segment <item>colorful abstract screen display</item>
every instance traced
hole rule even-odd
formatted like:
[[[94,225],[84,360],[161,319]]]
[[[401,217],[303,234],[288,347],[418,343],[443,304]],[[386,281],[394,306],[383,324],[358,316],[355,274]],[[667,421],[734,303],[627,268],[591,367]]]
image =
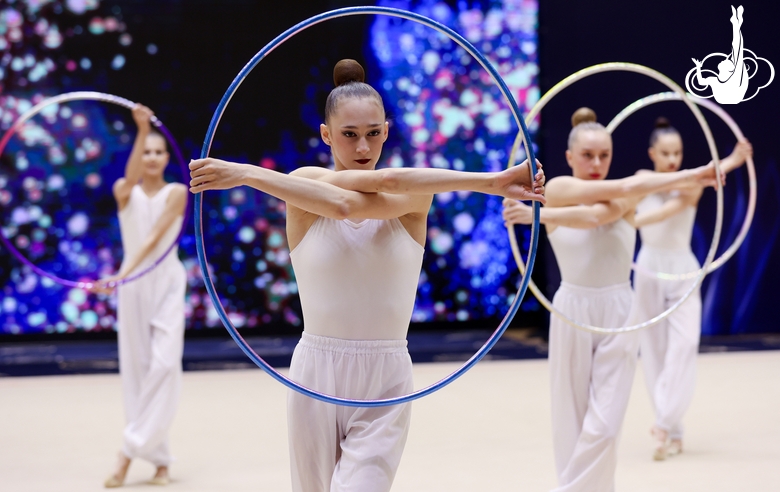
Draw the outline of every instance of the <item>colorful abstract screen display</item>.
[[[10,141],[0,164],[0,227],[17,248],[38,266],[75,281],[109,275],[117,269],[123,256],[111,185],[122,173],[135,131],[129,112],[94,101],[52,106],[24,126]],[[383,97],[392,131],[379,166],[435,167],[474,171],[502,170],[518,128],[507,105],[486,72],[457,45],[431,29],[398,18],[366,16],[364,22],[366,44],[362,50],[371,82]],[[139,50],[119,8],[99,0],[60,2],[14,2],[0,10],[0,83],[0,125],[7,130],[17,115],[46,96],[77,89],[105,90],[100,73],[120,73],[141,57],[154,58],[158,49],[172,52],[177,47],[146,43]],[[503,315],[512,299],[518,277],[501,218],[501,199],[470,193],[437,194],[430,213],[428,242],[412,322],[492,320]],[[251,328],[274,325],[299,326],[303,322],[285,234],[284,203],[253,190],[244,188],[204,195],[204,225],[207,250],[218,290],[235,326]],[[497,66],[524,112],[538,100],[537,1],[440,2],[424,1],[381,1],[377,4],[420,12],[462,33]],[[0,334],[15,334],[115,330],[115,299],[68,288],[39,278],[4,251],[0,253]],[[267,146],[257,164],[286,173],[303,164],[329,166],[328,148],[314,137],[291,135],[297,146],[278,142]],[[188,329],[222,327],[200,281],[191,233],[185,234],[179,253],[188,271]],[[290,100],[315,135],[322,115],[306,109],[319,104],[313,94],[309,100]],[[194,155],[200,135],[175,135]],[[331,82],[323,75],[307,94],[327,89]],[[175,166],[169,166],[170,180],[182,180]],[[534,301],[526,301],[522,308],[525,312],[539,309]],[[177,115],[157,114],[174,130],[169,121]],[[89,43],[102,45],[102,49],[85,48]]]

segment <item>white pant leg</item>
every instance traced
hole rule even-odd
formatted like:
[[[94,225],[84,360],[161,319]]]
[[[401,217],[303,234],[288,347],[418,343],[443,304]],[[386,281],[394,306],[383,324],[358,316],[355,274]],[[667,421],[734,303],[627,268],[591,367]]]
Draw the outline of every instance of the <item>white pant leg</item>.
[[[317,492],[321,491],[344,492],[380,492],[389,491],[399,464],[408,433],[411,411],[410,404],[370,408],[343,407],[320,402],[291,391],[288,396],[288,418],[293,492]],[[306,333],[296,349],[290,373],[293,380],[319,391],[343,397],[359,399],[381,399],[412,392],[411,361],[405,347],[406,341],[353,341],[313,336]]]
[[[667,431],[672,439],[682,439],[683,433],[682,419],[692,400],[695,384],[695,367],[700,337],[701,323],[701,298],[698,290],[690,296],[687,301],[660,323],[642,332],[641,350],[643,369],[656,416],[655,426]],[[648,319],[661,313],[676,303],[690,288],[692,280],[678,281],[663,280],[637,274],[635,281],[637,303],[641,310],[642,319]],[[690,252],[658,251],[646,247],[640,254],[638,262],[650,270],[683,273],[697,269],[698,265]]]
[[[554,446],[560,486],[554,492],[597,491],[613,491],[618,439],[633,380],[638,346],[638,336],[634,333],[608,336],[585,333],[551,319],[550,344]],[[576,321],[607,327],[623,327],[629,319],[632,294],[628,285],[602,289],[586,289],[563,285],[556,296],[557,306]],[[561,350],[553,345],[568,345],[568,349]],[[586,389],[587,393],[583,414],[583,394]],[[571,387],[558,387],[569,381]],[[590,370],[584,373],[580,372],[590,365]]]
[[[293,492],[328,492],[334,469],[340,455],[340,438],[337,426],[337,416],[338,406],[315,400],[290,389],[287,402],[288,436]],[[330,395],[336,395],[336,376],[332,358],[323,355],[299,342],[294,351],[290,366],[290,378],[305,386]]]
[[[656,395],[659,379],[663,371],[667,353],[669,328],[668,318],[655,325],[640,331],[640,356],[646,385],[655,414],[658,415],[658,408]],[[641,274],[636,274],[634,278],[636,321],[641,322],[648,320],[664,311],[665,297],[662,286],[658,280]],[[663,430],[670,430],[664,427]]]
[[[592,335],[575,329],[559,319],[555,315],[551,315],[549,340],[548,359],[550,367],[551,383],[553,434],[553,444],[557,474],[560,477],[569,464],[579,437],[588,407],[592,361]]]
[[[668,343],[663,369],[657,380],[654,398],[656,410],[656,426],[668,430],[672,439],[682,439],[683,435],[682,420],[691,403],[695,389],[696,363],[700,338],[701,316],[701,299],[700,294],[697,290],[679,308],[670,315],[667,321],[668,331]],[[668,287],[667,308],[679,300],[690,285],[690,282],[675,282]]]
[[[172,460],[168,447],[168,433],[177,409],[181,386],[184,320],[184,299],[186,284],[186,275],[182,267],[162,270],[148,280],[157,281],[131,285],[134,289],[128,292],[136,299],[129,302],[125,297],[126,307],[135,305],[138,310],[128,316],[128,309],[124,311],[125,318],[120,325],[120,369],[124,391],[127,423],[123,433],[124,439],[122,451],[129,459],[139,458],[147,460],[157,466],[168,466]],[[159,282],[158,275],[165,275],[171,281]]]

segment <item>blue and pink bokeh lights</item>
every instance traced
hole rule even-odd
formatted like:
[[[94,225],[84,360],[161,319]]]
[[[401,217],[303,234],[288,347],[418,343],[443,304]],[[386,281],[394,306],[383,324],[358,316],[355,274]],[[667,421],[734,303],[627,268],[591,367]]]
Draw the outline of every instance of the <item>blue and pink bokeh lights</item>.
[[[129,113],[100,103],[66,104],[34,119],[30,128],[11,140],[0,164],[0,225],[18,248],[37,264],[70,278],[93,278],[114,272],[122,258],[116,211],[109,187],[120,175],[135,132]],[[483,69],[466,52],[438,32],[399,18],[366,16],[368,46],[364,49],[370,82],[382,93],[392,128],[380,167],[405,165],[479,171],[502,170],[517,131],[510,109]],[[429,238],[412,322],[461,321],[500,318],[507,310],[519,279],[501,218],[501,199],[477,194],[453,193],[437,195],[429,217]],[[239,328],[278,323],[301,325],[301,313],[284,230],[284,203],[249,188],[204,195],[204,229],[220,240],[205,241],[216,285],[232,323]],[[19,31],[37,36],[24,53],[9,51],[0,64],[4,89],[0,97],[0,125],[6,130],[20,113],[44,97],[70,90],[59,82],[63,75],[77,73],[86,81],[97,65],[109,70],[122,70],[129,55],[121,49],[133,41],[122,20],[121,11],[94,1],[18,2],[0,13],[37,27]],[[424,0],[416,1],[380,1],[376,4],[421,13],[459,32],[487,56],[501,74],[524,113],[538,100],[537,1],[512,0],[458,3]],[[115,330],[115,300],[60,286],[39,278],[1,252],[0,276],[6,285],[0,292],[0,334]],[[30,7],[70,9],[71,18],[81,19],[80,34],[115,44],[117,49],[103,59],[66,58],[62,65],[52,53],[65,47],[76,27],[65,28],[28,12]],[[194,240],[188,230],[179,251],[188,273],[188,329],[218,328],[222,325],[205,291],[195,255]],[[320,142],[310,141],[303,152],[283,144],[266,152],[258,164],[287,173],[301,162],[327,165],[329,158]],[[13,43],[11,23],[5,23],[4,42]],[[312,100],[290,101],[291,109],[313,105]],[[540,309],[534,300],[527,300],[520,309]],[[181,180],[176,166],[170,166],[170,179]],[[315,128],[320,123],[311,115],[305,122]],[[144,56],[153,56],[157,46],[145,50]],[[46,39],[59,40],[56,46],[48,47]]]

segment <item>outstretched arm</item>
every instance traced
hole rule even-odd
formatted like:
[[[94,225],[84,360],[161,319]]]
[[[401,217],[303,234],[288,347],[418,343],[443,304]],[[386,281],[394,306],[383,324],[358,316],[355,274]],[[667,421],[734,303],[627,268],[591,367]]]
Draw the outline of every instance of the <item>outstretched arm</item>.
[[[662,206],[650,211],[636,214],[634,219],[636,228],[638,229],[647,225],[661,222],[685,210],[687,207],[696,206],[701,195],[701,188],[696,192],[692,192],[667,200]]]
[[[669,173],[648,172],[620,179],[610,180],[585,180],[567,176],[556,177],[548,183],[546,196],[549,204],[554,207],[559,207],[583,204],[587,205],[622,198],[640,198],[648,194],[693,186],[710,186],[716,184],[714,164],[710,164],[696,168]]]
[[[421,211],[421,205],[427,197],[423,196],[419,200],[409,196],[397,196],[381,193],[365,193],[341,188],[322,179],[325,175],[338,173],[320,168],[301,168],[288,175],[275,171],[252,165],[234,163],[211,158],[190,161],[191,178],[190,191],[196,193],[208,190],[228,189],[238,186],[246,185],[269,194],[303,211],[317,215],[339,220],[346,219],[390,219]]]
[[[721,171],[726,174],[742,166],[746,161],[748,157],[752,157],[753,153],[753,148],[749,141],[743,140],[738,142],[730,155],[720,161]]]
[[[540,210],[540,223],[548,225],[548,231],[552,228],[559,226],[581,229],[590,229],[614,222],[628,214],[635,203],[633,199],[617,199],[588,205],[583,205],[560,207],[545,207]],[[504,203],[503,218],[507,224],[531,224],[533,217],[531,207],[515,200],[505,198]]]
[[[167,231],[173,224],[174,220],[183,215],[187,200],[187,191],[185,187],[177,183],[170,192],[166,202],[164,211],[154,225],[151,231],[137,252],[132,256],[124,261],[120,270],[116,275],[103,279],[98,282],[93,290],[97,292],[105,293],[109,293],[114,289],[107,284],[124,279],[138,267],[155,249]]]
[[[543,195],[545,178],[541,164],[537,161],[538,171],[532,183],[527,160],[521,164],[501,172],[464,172],[444,169],[424,168],[388,168],[374,171],[348,170],[330,173],[320,179],[345,189],[369,193],[384,193],[410,195],[428,195],[453,191],[472,191],[524,200],[534,200],[546,203]]]
[[[132,110],[132,115],[137,127],[137,134],[129,157],[125,167],[124,177],[116,181],[113,187],[113,192],[119,208],[121,210],[125,207],[129,199],[133,187],[138,183],[142,176],[143,172],[143,157],[145,150],[145,141],[151,130],[151,119],[154,113],[147,107],[137,103]]]

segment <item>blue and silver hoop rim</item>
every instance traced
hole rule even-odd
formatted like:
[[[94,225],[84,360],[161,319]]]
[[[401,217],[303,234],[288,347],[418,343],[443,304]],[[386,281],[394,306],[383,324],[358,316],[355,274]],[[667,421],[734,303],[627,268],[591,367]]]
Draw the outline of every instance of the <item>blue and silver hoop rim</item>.
[[[251,348],[232,324],[217,294],[208,269],[203,239],[202,212],[202,196],[199,192],[194,199],[194,221],[197,255],[206,288],[220,319],[230,335],[249,358],[272,377],[289,388],[314,399],[333,404],[354,407],[375,407],[395,405],[413,401],[436,391],[451,383],[466,372],[485,356],[498,341],[515,315],[526,292],[536,257],[539,234],[539,202],[533,202],[533,220],[528,258],[518,290],[504,318],[482,347],[458,369],[439,381],[409,394],[388,399],[366,400],[342,398],[324,394],[303,386],[278,372]],[[434,29],[447,36],[468,52],[490,75],[506,99],[527,144],[526,151],[529,159],[532,178],[537,172],[534,153],[529,132],[515,100],[505,82],[490,62],[475,47],[459,34],[450,28],[422,15],[395,8],[372,6],[362,6],[338,9],[320,14],[303,21],[285,31],[270,42],[255,55],[238,74],[223,96],[213,115],[206,134],[200,157],[204,159],[208,156],[219,121],[236,90],[260,61],[291,37],[310,27],[328,20],[355,15],[385,15],[410,20]]]

